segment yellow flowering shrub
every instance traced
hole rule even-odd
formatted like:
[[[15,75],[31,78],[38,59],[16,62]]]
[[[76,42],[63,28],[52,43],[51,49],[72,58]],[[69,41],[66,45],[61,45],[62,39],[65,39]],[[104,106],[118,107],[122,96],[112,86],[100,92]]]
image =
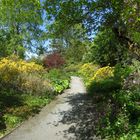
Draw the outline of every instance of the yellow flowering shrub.
[[[0,85],[4,86],[7,88],[11,89],[11,88],[15,90],[20,91],[24,93],[28,93],[40,95],[42,94],[46,94],[46,92],[51,90],[51,86],[48,80],[41,77],[40,73],[44,72],[44,68],[40,65],[36,64],[33,62],[27,62],[23,60],[19,59],[16,57],[11,57],[13,58],[8,57],[0,60]]]
[[[39,72],[43,71],[43,67],[34,63],[35,62],[27,62],[23,60],[16,58],[10,58],[6,57],[8,58],[4,58],[0,60],[0,77],[2,81],[7,82],[12,81],[10,80],[15,80],[18,76],[19,75],[25,73],[32,73]]]
[[[100,67],[91,63],[87,63],[83,64],[80,68],[79,73],[84,77],[87,79],[88,79],[94,76],[94,74],[97,70],[97,69]]]
[[[88,93],[92,94],[101,93],[107,93],[112,91],[116,89],[119,89],[120,85],[115,82],[117,81],[114,81],[114,67],[107,66],[103,67],[97,70],[93,77],[90,78],[88,82],[87,84],[86,82]],[[101,94],[100,94],[101,96],[103,95]]]
[[[106,66],[107,67],[103,67],[97,70],[97,71],[94,75],[90,80],[93,81],[100,81],[114,76],[114,67]]]

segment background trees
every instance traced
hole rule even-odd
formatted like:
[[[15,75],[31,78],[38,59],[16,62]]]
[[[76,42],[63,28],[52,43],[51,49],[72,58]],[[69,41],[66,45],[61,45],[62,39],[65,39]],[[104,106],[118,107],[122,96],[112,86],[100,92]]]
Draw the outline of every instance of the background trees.
[[[136,0],[129,1],[123,0],[113,1],[115,0],[108,0],[110,1],[102,0],[93,1],[87,0],[77,0],[79,1],[71,0],[66,1],[60,0],[62,1],[57,1],[53,2],[49,1],[46,1],[45,6],[48,16],[49,14],[48,18],[56,22],[52,22],[50,28],[57,32],[62,33],[67,31],[76,24],[81,24],[84,29],[86,29],[86,33],[92,38],[97,32],[105,30],[111,30],[112,34],[109,35],[115,39],[114,41],[115,41],[119,42],[120,46],[123,46],[124,48],[123,50],[127,49],[127,50],[131,55],[131,56],[137,58],[135,59],[139,59],[139,46],[140,46],[138,37],[139,35],[139,19],[140,7],[139,9],[140,2]],[[107,46],[106,48],[110,50]]]
[[[89,41],[85,32],[84,26],[83,28],[81,24],[77,24],[62,32],[56,33],[56,30],[53,30],[49,33],[51,37],[51,42],[50,46],[53,51],[56,51],[63,55],[63,56],[68,63],[73,63],[82,61],[84,55],[87,49],[88,48],[86,48]]]
[[[32,46],[38,47],[36,46],[35,46],[37,39],[38,41],[41,37],[41,32],[40,26],[42,23],[42,19],[41,10],[42,12],[41,3],[37,0],[27,0],[29,1],[23,0],[1,0],[0,3],[0,20],[1,18],[0,25],[0,43],[1,51],[0,55],[2,56],[6,56],[13,53],[18,53],[19,56],[24,57],[25,48],[32,48],[33,50]]]

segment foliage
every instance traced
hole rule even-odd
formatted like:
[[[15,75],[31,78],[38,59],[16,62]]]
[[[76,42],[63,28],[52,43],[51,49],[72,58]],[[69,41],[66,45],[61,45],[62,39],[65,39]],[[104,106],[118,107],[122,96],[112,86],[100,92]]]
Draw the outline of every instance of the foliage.
[[[121,86],[118,82],[117,84],[113,79],[106,79],[102,81],[90,81],[90,83],[88,83],[88,92],[89,94],[94,96],[94,93],[96,95],[97,93],[97,96],[102,96],[102,94],[105,98],[106,96],[109,97],[112,91],[120,89],[120,85]]]
[[[65,62],[63,58],[60,54],[61,53],[56,52],[52,52],[54,53],[49,54],[44,58],[43,62],[45,67],[50,68],[48,69],[53,68],[58,68],[62,67],[65,63]]]
[[[138,60],[134,59],[133,58],[132,62],[131,66],[130,66],[133,72],[137,72],[140,73],[140,69],[139,65],[140,67],[140,62]]]
[[[41,72],[43,71],[43,67],[34,63],[35,62],[29,62],[29,63],[21,59],[17,59],[19,58],[15,56],[10,56],[12,57],[3,58],[1,59],[0,64],[0,68],[3,74],[4,74],[4,70],[10,70],[8,71],[7,74],[8,72],[10,76],[11,73],[11,75],[13,74],[9,71],[14,71],[21,74],[22,73],[30,73]],[[12,68],[15,70],[12,70],[11,70]]]
[[[131,67],[125,66],[127,67],[122,67],[122,66],[118,64],[113,68],[109,67],[109,66],[101,68],[97,71],[92,79],[92,81],[88,87],[88,90],[91,95],[98,99],[97,102],[103,102],[106,104],[106,108],[103,109],[103,115],[99,123],[98,129],[98,133],[103,137],[109,139],[126,139],[129,138],[123,134],[130,136],[128,137],[132,138],[133,138],[137,140],[139,137],[139,131],[138,131],[140,111],[139,100],[140,99],[139,88],[138,84],[134,84],[130,81],[132,87],[135,85],[135,88],[128,87],[127,81],[129,84],[129,76],[131,76],[134,71],[134,69],[138,69],[135,67],[139,64],[135,62]],[[131,80],[134,80],[134,76],[133,74],[133,79]],[[137,77],[138,79],[138,74]]]
[[[53,88],[56,93],[60,93],[69,86],[69,76],[66,76],[66,73],[65,73],[58,69],[53,69],[49,71],[49,72],[45,74],[45,72],[42,66],[38,65],[33,62],[26,62],[17,58],[18,57],[13,57],[11,58],[3,58],[0,62],[0,72],[1,86],[5,84],[7,87],[12,88],[19,91],[23,93],[28,93],[36,95],[49,95]],[[63,73],[64,75],[61,74]],[[47,76],[42,76],[45,75]],[[50,79],[50,83],[49,81]]]
[[[105,1],[107,0],[87,1],[83,0],[71,1],[70,0],[66,1],[61,0],[58,2],[59,1],[54,2],[48,1],[46,0],[45,7],[46,11],[48,15],[47,18],[54,22],[51,23],[51,28],[52,30],[62,34],[67,31],[72,27],[77,24],[81,24],[85,28],[87,33],[89,33],[91,38],[99,31],[102,30],[110,31],[114,33],[113,38],[112,37],[107,36],[106,40],[107,39],[106,43],[109,43],[108,40],[107,38],[115,40],[120,43],[115,43],[111,40],[110,42],[115,45],[115,50],[117,45],[119,45],[117,49],[121,48],[119,46],[125,47],[135,58],[139,58],[139,41],[136,41],[137,36],[139,32],[139,6],[140,2],[137,0],[130,1],[122,0],[115,1],[113,0]],[[114,51],[114,46],[113,45],[110,49]],[[114,65],[114,60],[110,60]],[[110,52],[110,56],[114,58],[111,53]],[[104,54],[102,57],[105,58]],[[109,48],[110,46],[109,44],[108,44]],[[122,52],[118,52],[118,54],[120,53]],[[103,52],[102,49],[101,52]],[[121,56],[118,57],[121,58]]]
[[[86,63],[82,65],[79,70],[79,73],[85,77],[92,77],[96,71],[97,71],[98,67],[97,65],[93,65],[92,63]]]
[[[139,65],[140,67],[140,62],[136,60],[132,60],[132,64],[130,65],[131,73],[129,76],[125,78],[123,86],[123,89],[128,90],[134,90],[139,88],[140,82],[140,72]]]
[[[63,89],[67,89],[69,86],[69,80],[63,80],[57,79],[59,80],[52,81],[52,84],[55,92],[58,93],[63,93],[61,92],[65,90]]]
[[[50,82],[48,81],[50,80],[45,79],[39,75],[37,74],[21,74],[18,78],[18,87],[21,87],[18,89],[24,93],[28,93],[29,94],[41,96],[41,95],[44,96],[42,95],[48,96],[53,93],[51,93],[52,91],[52,86]]]
[[[79,75],[79,71],[81,67],[83,64],[81,63],[76,63],[72,64],[68,64],[67,67],[66,65],[64,69],[66,73],[69,73],[69,75],[72,75],[70,76],[75,75]]]
[[[81,76],[83,76],[84,79],[87,85],[90,81],[90,78],[94,76],[95,72],[98,70],[99,66],[91,63],[84,63],[86,64],[81,65],[78,72]]]
[[[63,91],[69,87],[70,79],[69,74],[64,71],[60,69],[51,69],[50,71],[49,69],[49,73],[45,76],[49,79],[50,79],[53,89],[55,92],[56,93],[62,93],[62,91]],[[62,74],[63,72],[63,76]]]
[[[8,89],[5,94],[4,91],[1,91],[0,94],[0,98],[2,118],[0,119],[3,123],[3,127],[1,124],[0,131],[0,137],[6,134],[7,133],[9,133],[9,131],[20,124],[26,119],[30,116],[34,115],[39,112],[40,108],[41,108],[47,104],[50,100],[50,98],[42,97],[41,96],[39,97],[33,95],[23,94],[22,95],[13,91],[14,92],[10,91],[9,93]]]
[[[38,40],[42,41],[42,31],[39,26],[40,25],[42,24],[42,19],[41,10],[42,12],[41,3],[37,0],[27,0],[29,1],[24,0],[20,1],[10,0],[1,0],[0,3],[0,8],[1,6],[0,13],[0,20],[1,18],[0,27],[0,45],[1,51],[0,56],[5,57],[14,53],[19,55],[22,59],[25,55],[25,48],[31,49],[33,44],[35,45],[33,46],[39,45],[36,43]]]
[[[97,71],[94,75],[92,79],[93,81],[96,80],[94,81],[99,81],[107,79],[113,77],[114,69],[113,67],[107,66],[105,67],[103,67],[97,70]]]
[[[65,48],[64,53],[65,58],[67,61],[67,63],[78,63],[82,61],[84,55],[87,50],[87,47],[89,42],[87,38],[87,35],[85,34],[85,30],[83,26],[81,25],[83,24],[76,24],[67,31],[66,30],[64,34],[63,35],[63,39],[64,39],[66,43],[64,43],[64,50]]]
[[[126,61],[128,61],[128,52],[126,48],[120,44],[119,40],[116,38],[114,33],[109,29],[105,29],[105,30],[98,32],[93,42],[92,42],[86,55],[86,58],[89,59],[90,62],[92,62],[102,65],[100,66],[104,66],[108,65],[113,66],[117,64],[118,62],[120,63]]]
[[[51,42],[50,46],[52,50],[57,52],[47,55],[43,62],[48,72],[44,71],[43,67],[32,62],[27,62],[14,57],[1,58],[0,63],[0,131],[12,127],[19,123],[27,117],[35,113],[41,107],[45,105],[54,94],[51,92],[60,93],[69,86],[69,80],[70,74],[67,72],[77,73],[83,76],[88,89],[92,96],[98,98],[98,101],[105,104],[107,106],[103,110],[99,130],[100,135],[108,139],[135,139],[139,139],[140,127],[140,103],[140,87],[140,65],[138,60],[140,60],[140,38],[139,40],[140,32],[140,0],[107,0],[66,0],[57,0],[55,1],[47,0],[43,3],[38,0],[0,0],[0,57],[4,57],[15,54],[23,58],[25,57],[25,52],[28,48],[40,54],[43,54],[45,50],[45,44],[43,41],[48,37]],[[63,70],[50,68],[63,68],[65,62],[72,64]],[[83,65],[80,64],[76,65],[76,63],[81,63],[82,60],[87,63]],[[100,69],[98,65],[91,64],[94,63],[101,65]],[[132,58],[138,59],[133,61]],[[47,31],[45,28],[47,23]],[[40,60],[36,62],[40,64]]]
[[[107,66],[105,67],[99,68],[95,73],[93,77],[90,77],[89,81],[87,85],[88,92],[92,95],[94,96],[94,94],[97,94],[99,96],[102,96],[103,92],[105,94],[103,95],[104,97],[108,96],[109,97],[111,92],[115,90],[121,89],[119,88],[121,87],[120,83],[115,80],[114,79],[114,67]],[[98,94],[99,92],[99,95]]]
[[[82,24],[77,24],[69,28],[65,31],[62,27],[62,32],[57,32],[57,28],[55,31],[53,28],[53,27],[48,28],[48,33],[51,39],[50,44],[50,48],[54,51],[56,51],[62,54],[67,64],[68,63],[76,63],[82,61],[84,53],[86,52],[86,49],[88,45],[89,41],[87,38],[84,27],[83,28]],[[63,35],[62,33],[63,31]]]
[[[21,119],[21,118],[10,114],[6,114],[5,113],[4,118],[6,122],[6,125],[10,128],[15,127],[19,122],[20,124],[22,120]]]
[[[48,80],[43,78],[40,76],[44,73],[44,69],[42,66],[38,65],[33,62],[27,62],[18,58],[19,57],[13,56],[9,56],[11,57],[2,58],[0,61],[0,89],[1,87],[0,94],[0,115],[0,125],[1,123],[0,131],[0,135],[8,131],[12,128],[16,126],[20,123],[26,118],[30,115],[34,113],[41,107],[47,103],[46,101],[47,97],[49,100],[50,96],[50,92],[52,92],[51,86]],[[28,104],[26,104],[26,99],[24,97],[30,98],[28,97],[32,96],[31,102],[32,106]],[[45,98],[40,101],[42,102],[38,102],[38,105],[33,102],[34,100],[39,101],[40,97],[44,97]]]
[[[104,137],[108,137],[108,139],[130,139],[134,139],[138,140],[140,136],[139,135],[139,124],[140,108],[138,104],[137,105],[137,101],[139,94],[138,92],[132,91],[121,90],[119,91],[113,92],[111,96],[109,97],[112,97],[110,103],[107,103],[106,112],[104,116],[101,120],[99,128],[99,133]],[[104,128],[103,126],[104,124]]]
[[[42,78],[40,74],[44,72],[44,70],[42,66],[38,65],[33,62],[27,62],[17,58],[18,57],[8,57],[10,58],[5,58],[1,59],[0,64],[0,70],[1,88],[3,84],[4,85],[8,88],[12,88],[21,92],[34,94],[38,95],[43,94],[45,94],[51,90],[51,86],[49,82],[45,79]]]
[[[0,89],[1,87],[0,96],[0,126],[1,124],[0,131],[0,137],[5,133],[6,133],[18,125],[30,116],[35,114],[39,112],[40,108],[47,104],[50,100],[54,98],[54,96],[58,94],[58,93],[62,93],[63,90],[69,87],[69,83],[70,79],[68,75],[61,70],[57,69],[53,69],[48,72],[44,70],[43,66],[36,64],[33,62],[29,62],[22,60],[17,57],[13,56],[5,58],[2,58],[0,62]]]

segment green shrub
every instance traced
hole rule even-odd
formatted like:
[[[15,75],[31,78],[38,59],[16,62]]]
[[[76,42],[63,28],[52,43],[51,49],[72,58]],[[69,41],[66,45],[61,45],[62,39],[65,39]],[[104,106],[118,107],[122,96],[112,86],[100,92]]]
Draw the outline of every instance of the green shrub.
[[[131,73],[127,78],[126,77],[123,85],[124,90],[125,89],[128,90],[132,90],[139,89],[140,85],[140,62],[136,60],[133,60],[131,66],[130,65]]]
[[[42,95],[50,92],[51,88],[51,86],[48,80],[41,77],[41,74],[45,72],[45,71],[41,65],[38,65],[33,62],[27,62],[18,58],[18,57],[15,56],[13,57],[14,56],[10,57],[4,58],[0,60],[0,87],[2,88],[6,87],[6,89],[13,90],[16,92],[19,92],[20,94],[25,93],[37,95]]]
[[[140,106],[138,102],[137,101],[138,98],[136,97],[140,96],[139,92],[130,91],[122,90],[112,91],[112,92],[109,96],[108,92],[107,94],[102,93],[102,95],[106,97],[106,100],[104,100],[107,103],[105,111],[106,110],[103,117],[101,117],[101,121],[99,127],[99,132],[102,137],[105,137],[111,140],[114,139],[114,140],[118,139],[118,140],[122,139],[126,140],[128,137],[133,139],[140,140],[138,139],[140,132]],[[103,99],[105,98],[100,98],[100,99],[103,103]],[[105,127],[102,127],[103,126]]]
[[[115,90],[121,89],[120,88],[120,84],[117,83],[113,80],[115,79],[110,79],[112,78],[101,81],[94,81],[91,83],[90,84],[88,87],[88,93],[92,94],[93,95],[97,93],[101,93],[98,95],[102,94],[106,95],[107,93],[109,95],[110,94]]]
[[[129,76],[132,71],[132,69],[128,66],[123,67],[119,64],[118,63],[115,67],[114,72],[114,81],[116,81],[116,82],[121,84],[123,87],[124,83],[124,80]]]
[[[69,87],[70,80],[70,76],[69,75],[66,71],[59,69],[50,69],[52,70],[48,70],[50,71],[44,76],[49,79],[55,93],[61,93],[66,89]]]
[[[0,60],[0,113],[0,137],[6,132],[7,132],[29,117],[30,116],[35,114],[39,112],[40,108],[47,104],[55,95],[54,91],[58,93],[58,92],[62,92],[64,89],[68,87],[69,83],[69,77],[64,73],[60,70],[53,70],[48,72],[43,69],[43,67],[32,62],[27,62],[17,58],[18,57],[14,57],[10,58],[4,58]],[[56,89],[57,85],[61,86],[61,90]],[[61,74],[63,73],[64,75]]]
[[[21,123],[22,120],[21,117],[20,117],[13,115],[9,114],[5,114],[4,117],[6,124],[8,128],[9,129],[14,127],[18,124]]]
[[[54,90],[56,93],[61,93],[61,92],[69,87],[69,80],[64,80],[58,79],[60,80],[56,80],[52,82]]]
[[[79,75],[79,72],[78,72],[82,65],[83,64],[80,63],[76,64],[71,64],[67,66],[64,68],[65,72],[70,74],[71,75]]]
[[[114,68],[107,66],[105,67],[103,67],[99,69],[95,72],[93,77],[90,78],[87,88],[89,93],[93,95],[96,93],[104,94],[104,95],[108,94],[108,96],[111,92],[120,88],[120,84],[118,82],[117,84],[115,80],[114,79]]]

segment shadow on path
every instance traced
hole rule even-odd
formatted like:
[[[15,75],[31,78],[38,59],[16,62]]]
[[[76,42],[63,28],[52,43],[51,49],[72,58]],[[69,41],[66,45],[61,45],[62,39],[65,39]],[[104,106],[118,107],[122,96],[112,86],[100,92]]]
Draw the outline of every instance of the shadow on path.
[[[64,131],[65,137],[65,139],[67,135],[70,134],[74,135],[75,138],[74,139],[76,138],[76,140],[98,140],[101,138],[95,136],[95,132],[96,128],[98,122],[99,114],[96,113],[96,106],[93,102],[93,99],[86,94],[81,93],[77,93],[77,94],[71,96],[65,97],[69,99],[67,101],[72,107],[72,109],[70,110],[61,112],[61,115],[63,115],[63,117],[60,123],[68,125],[71,125],[68,130],[66,130]],[[68,140],[72,140],[72,138],[67,138]]]

